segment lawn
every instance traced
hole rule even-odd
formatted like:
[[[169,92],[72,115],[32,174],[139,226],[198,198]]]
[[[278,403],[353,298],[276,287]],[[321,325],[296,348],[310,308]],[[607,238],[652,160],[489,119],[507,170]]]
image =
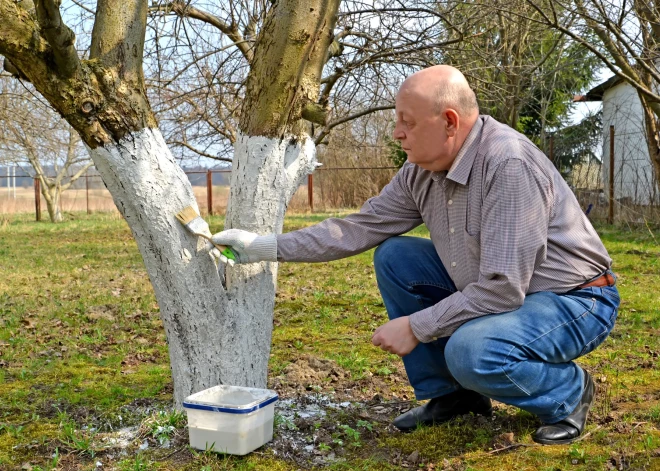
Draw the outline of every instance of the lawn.
[[[498,403],[493,418],[465,416],[442,426],[421,428],[410,434],[398,433],[388,424],[393,417],[415,404],[399,359],[370,345],[371,331],[387,319],[377,288],[372,265],[372,252],[326,264],[282,264],[280,268],[268,386],[279,392],[274,442],[243,458],[193,451],[188,446],[185,416],[171,409],[172,389],[166,341],[153,292],[129,229],[118,215],[71,213],[61,225],[34,222],[24,215],[0,218],[0,470],[80,469],[157,470],[295,470],[299,469],[366,470],[422,469],[427,470],[660,470],[660,368],[660,246],[648,228],[598,228],[613,259],[623,301],[615,331],[599,349],[578,361],[595,376],[599,392],[585,436],[573,445],[544,447],[532,443],[530,435],[539,424],[532,415]],[[300,228],[329,216],[328,214],[287,216],[285,231]],[[210,218],[213,228],[221,227],[220,218]],[[426,235],[422,227],[415,234]]]

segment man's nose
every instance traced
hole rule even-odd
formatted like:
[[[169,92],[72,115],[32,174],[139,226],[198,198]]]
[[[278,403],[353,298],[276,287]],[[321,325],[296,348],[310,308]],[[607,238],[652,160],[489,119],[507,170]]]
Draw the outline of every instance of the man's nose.
[[[401,140],[405,138],[405,134],[401,129],[397,123],[393,131],[393,139],[397,140]]]

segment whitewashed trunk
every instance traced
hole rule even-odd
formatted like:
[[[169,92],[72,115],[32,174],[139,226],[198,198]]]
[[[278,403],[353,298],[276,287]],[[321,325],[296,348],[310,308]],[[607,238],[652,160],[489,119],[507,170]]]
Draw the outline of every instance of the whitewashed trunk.
[[[226,384],[265,387],[271,338],[276,269],[276,263],[255,264],[227,269],[227,287],[224,283],[223,265],[219,274],[205,247],[206,243],[189,235],[174,215],[188,205],[198,210],[189,180],[174,159],[157,129],[145,129],[124,138],[119,144],[89,150],[90,154],[117,207],[132,230],[156,295],[167,336],[174,386],[175,405],[179,407],[187,395],[217,384]],[[314,147],[310,140],[289,145],[259,138],[239,138],[236,147],[230,206],[227,219],[229,227],[239,227],[260,232],[281,231],[286,205],[302,178],[314,166]]]

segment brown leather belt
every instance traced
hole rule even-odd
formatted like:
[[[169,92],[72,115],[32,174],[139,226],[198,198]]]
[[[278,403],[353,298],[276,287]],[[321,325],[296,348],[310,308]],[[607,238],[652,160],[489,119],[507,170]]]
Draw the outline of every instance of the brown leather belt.
[[[581,289],[591,287],[598,287],[611,286],[615,285],[616,281],[615,277],[610,273],[608,272],[597,278],[589,282],[582,285],[578,286],[578,289]]]

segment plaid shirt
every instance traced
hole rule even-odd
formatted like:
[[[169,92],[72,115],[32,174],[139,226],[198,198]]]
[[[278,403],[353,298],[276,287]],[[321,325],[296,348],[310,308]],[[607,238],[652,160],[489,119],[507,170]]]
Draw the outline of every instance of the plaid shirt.
[[[480,316],[511,311],[521,306],[527,293],[542,291],[564,293],[607,270],[612,265],[607,251],[566,183],[547,157],[523,135],[487,116],[481,116],[473,127],[449,171],[431,172],[407,162],[379,195],[368,200],[359,212],[342,219],[332,218],[310,227],[278,236],[278,260],[316,262],[333,260],[353,255],[374,247],[390,237],[404,233],[423,223],[427,225],[436,251],[458,290],[433,306],[410,315],[412,331],[421,342],[429,342],[439,337],[449,336],[463,323]]]

